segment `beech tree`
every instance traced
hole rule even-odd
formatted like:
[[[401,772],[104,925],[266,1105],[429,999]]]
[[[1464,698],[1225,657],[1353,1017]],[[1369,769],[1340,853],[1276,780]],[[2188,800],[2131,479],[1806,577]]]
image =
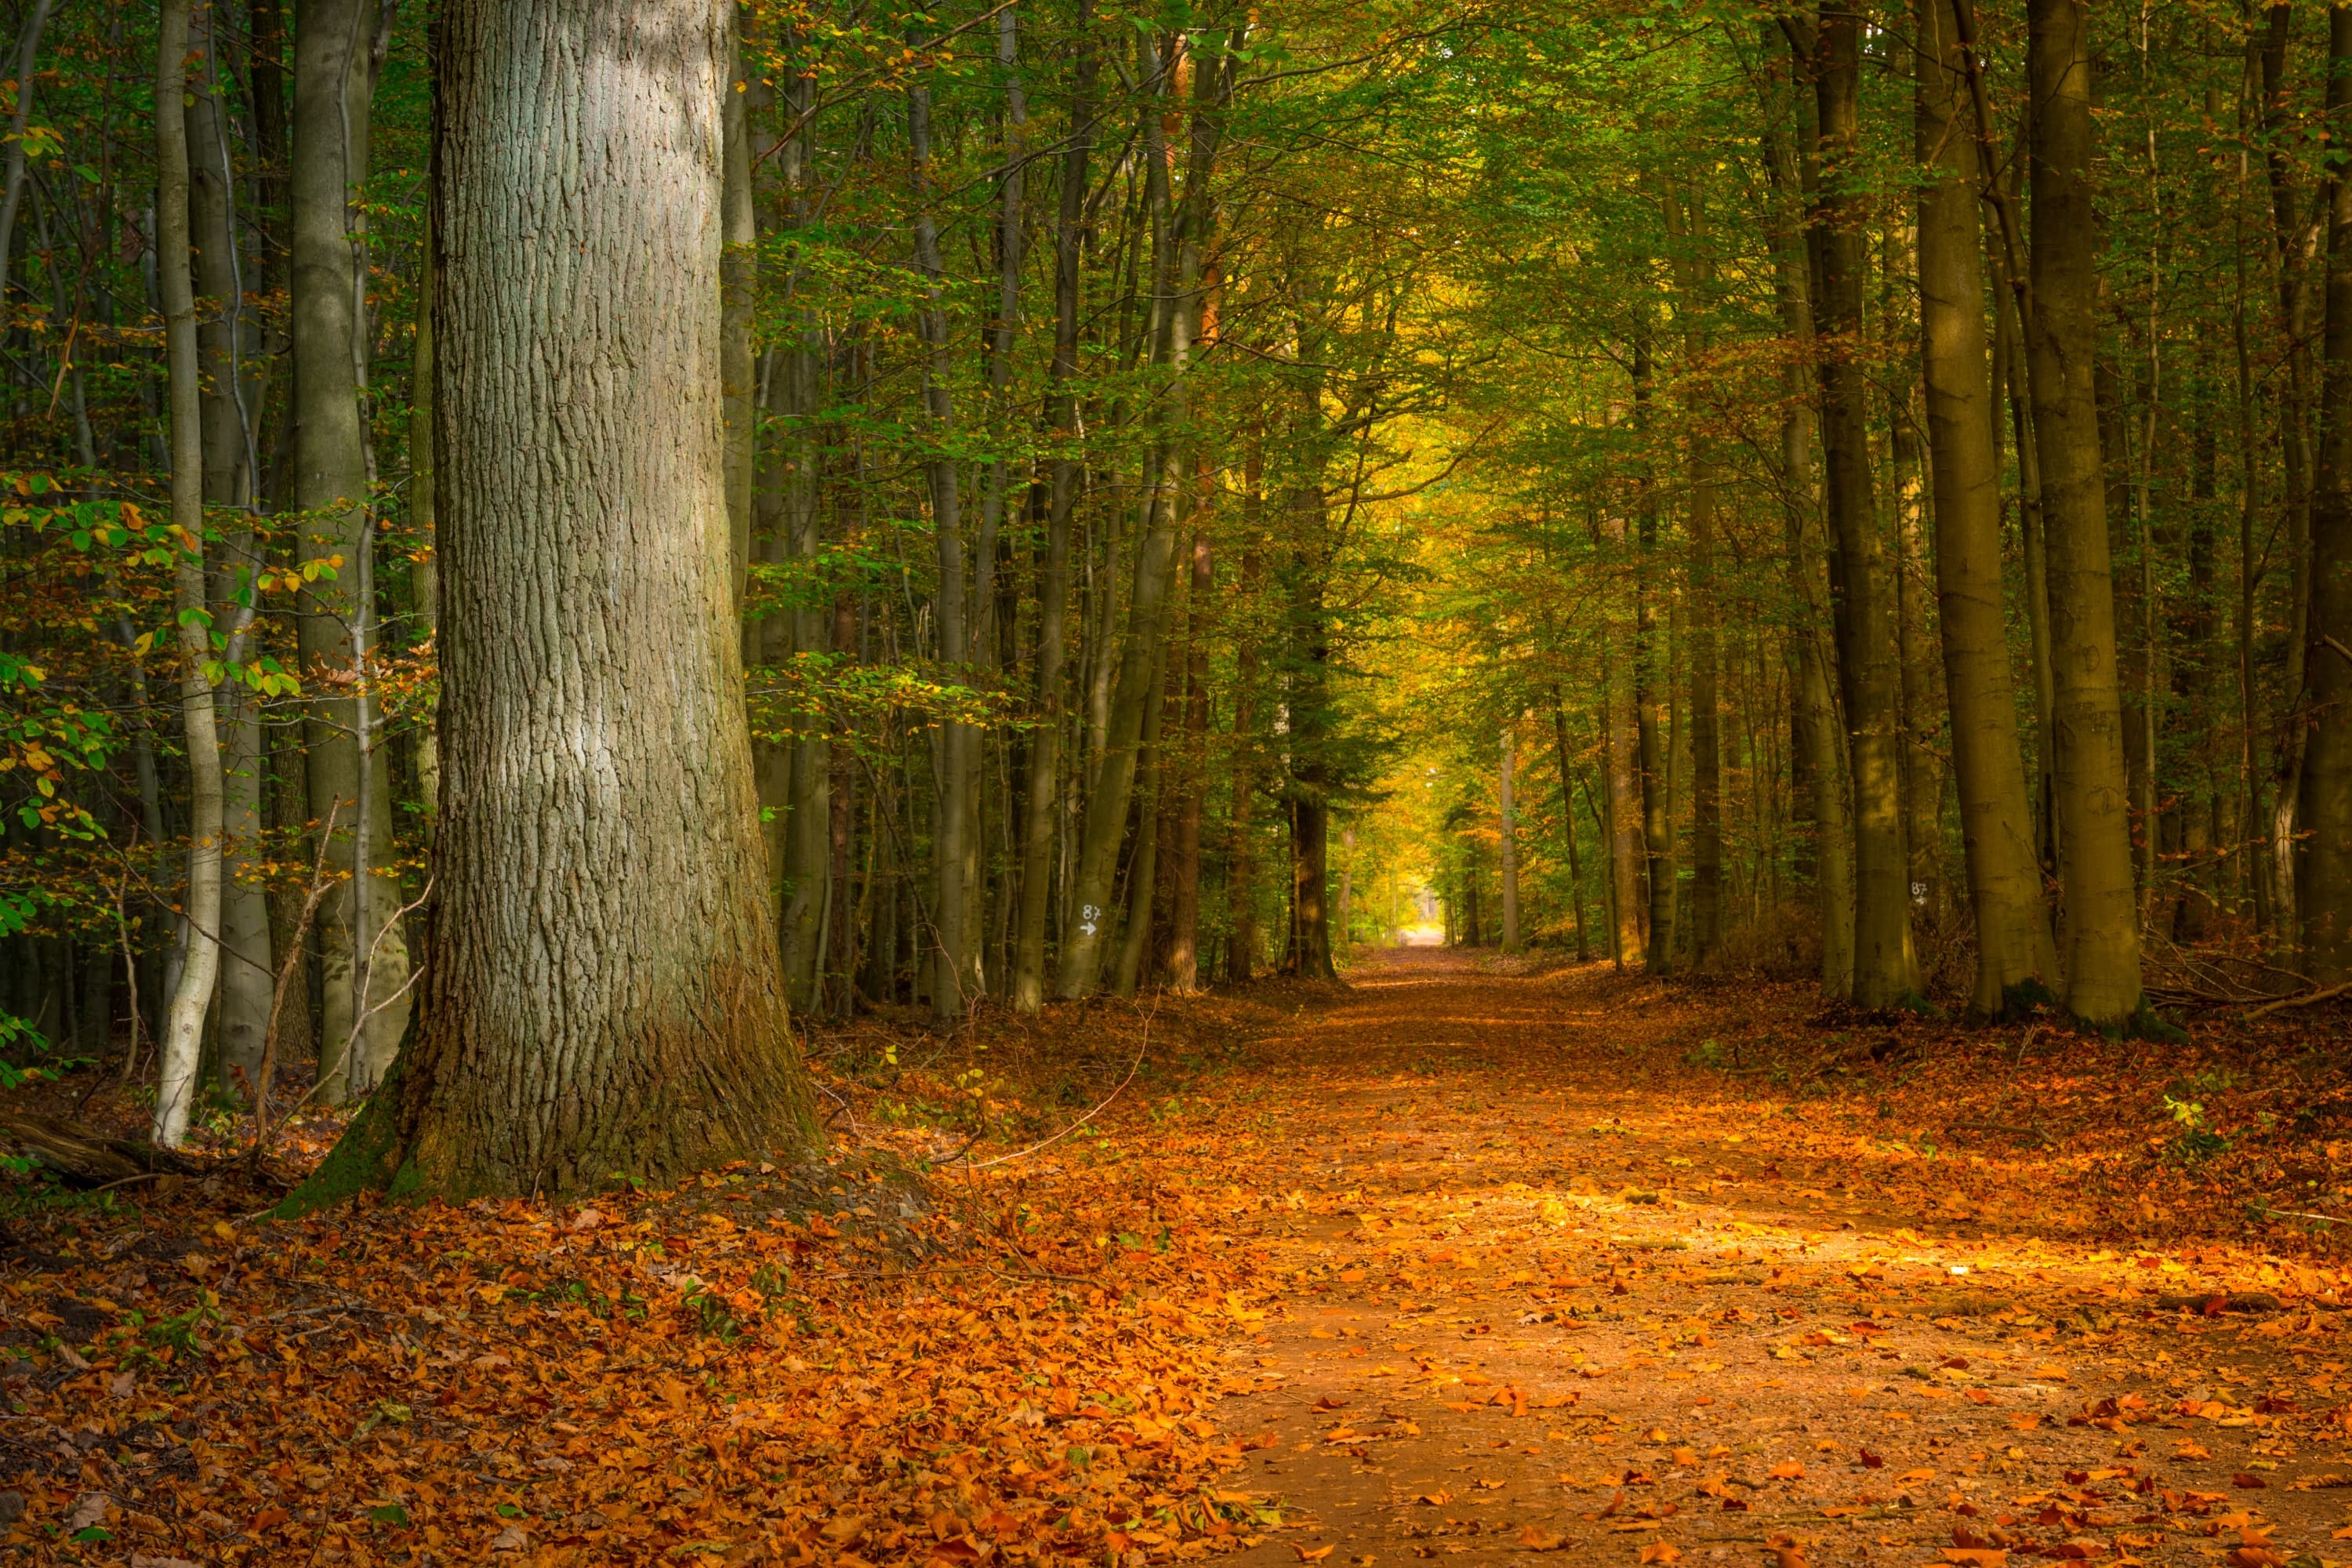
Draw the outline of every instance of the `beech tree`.
[[[712,0],[670,0],[618,13],[581,0],[458,0],[440,15],[435,412],[444,657],[436,917],[417,1036],[310,1192],[323,1199],[356,1182],[450,1197],[591,1191],[620,1177],[662,1179],[727,1158],[814,1143],[810,1092],[788,1026],[777,941],[760,882],[744,874],[761,856],[731,601],[719,353],[723,96],[728,88],[729,11]]]

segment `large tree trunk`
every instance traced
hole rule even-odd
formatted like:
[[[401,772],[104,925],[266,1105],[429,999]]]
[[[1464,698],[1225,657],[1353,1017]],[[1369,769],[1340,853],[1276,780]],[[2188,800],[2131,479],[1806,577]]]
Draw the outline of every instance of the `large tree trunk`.
[[[661,1183],[710,1163],[814,1142],[808,1085],[789,1036],[776,943],[757,875],[761,851],[731,601],[720,363],[721,110],[729,24],[715,0],[651,0],[621,13],[583,0],[449,0],[442,14],[436,234],[442,246],[439,297],[445,750],[438,908],[419,1032],[396,1075],[296,1202],[311,1205],[375,1184],[403,1194],[558,1196],[631,1178]]]
[[[1045,562],[1039,586],[1038,650],[1035,675],[1036,729],[1033,730],[1023,826],[1021,888],[1010,991],[1014,1010],[1034,1014],[1042,1005],[1045,974],[1045,948],[1063,781],[1064,696],[1072,516],[1080,479],[1080,464],[1068,448],[1078,430],[1076,390],[1085,209],[1097,65],[1091,23],[1091,0],[1079,0],[1076,22],[1080,42],[1070,110],[1071,141],[1063,156],[1055,240],[1055,328],[1045,416],[1047,431],[1061,444],[1051,458]]]
[[[2352,977],[2352,182],[2336,163],[2328,165],[2326,310],[2317,483],[2312,519],[2311,599],[2303,704],[2308,716],[2297,804],[2303,858],[2297,879],[2305,969],[2314,979],[2334,985]],[[2352,6],[2331,5],[2327,102],[2330,123],[2341,125],[2352,110]]]
[[[365,227],[359,199],[368,166],[369,118],[382,34],[377,0],[307,0],[297,11],[290,224],[294,445],[289,504],[311,515],[299,550],[304,559],[338,559],[341,564],[307,588],[299,635],[305,676],[314,690],[307,728],[309,801],[320,817],[338,800],[350,828],[334,836],[328,862],[343,880],[319,912],[323,985],[319,1098],[332,1103],[365,1095],[379,1082],[406,1029],[409,953],[394,919],[401,902],[399,882],[382,869],[393,858],[393,805],[386,755],[372,740],[373,702],[365,698],[361,653],[372,639],[373,611],[366,588],[372,546],[371,460],[363,406],[367,362]],[[363,974],[370,1018],[360,1030],[356,981]],[[361,779],[363,743],[370,776]]]
[[[2109,547],[2095,382],[2097,231],[2091,179],[2093,131],[2087,0],[2031,0],[2028,65],[2032,114],[2031,302],[2027,323],[2033,419],[2048,534],[2056,805],[2059,822],[2067,1006],[2079,1019],[2105,1029],[2124,1026],[2141,1010],[2137,913],[2128,824]]]
[[[1894,1006],[1914,994],[1917,986],[1909,918],[1909,865],[1905,839],[1900,677],[1893,596],[1870,466],[1864,315],[1863,196],[1852,186],[1862,142],[1859,120],[1860,16],[1852,10],[1824,7],[1819,18],[1811,62],[1817,106],[1821,169],[1810,232],[1820,334],[1827,341],[1819,358],[1827,512],[1833,542],[1832,582],[1839,679],[1850,746],[1855,879],[1853,1001],[1865,1008]]]
[[[2054,947],[2040,886],[2002,604],[2000,477],[1979,258],[1977,141],[1962,121],[1958,92],[1967,67],[1957,40],[1952,0],[1915,0],[1916,30],[1922,50],[1916,85],[1915,147],[1927,170],[1919,190],[1917,245],[1923,371],[1935,520],[1935,563],[1966,868],[1978,936],[1978,967],[1970,1005],[1981,1016],[2000,1016],[2024,987],[2055,978]]]
[[[203,542],[203,447],[197,331],[190,259],[190,181],[187,123],[182,102],[189,47],[188,0],[164,0],[158,30],[156,93],[158,280],[166,331],[172,521],[184,539],[176,556],[173,603],[179,626],[182,716],[190,773],[189,874],[184,910],[191,931],[188,953],[171,994],[159,1057],[159,1075],[151,1135],[157,1145],[173,1148],[184,1139],[196,1095],[204,1028],[220,964],[219,927],[222,896],[223,788],[213,689],[205,668],[214,657],[207,633],[208,592]]]

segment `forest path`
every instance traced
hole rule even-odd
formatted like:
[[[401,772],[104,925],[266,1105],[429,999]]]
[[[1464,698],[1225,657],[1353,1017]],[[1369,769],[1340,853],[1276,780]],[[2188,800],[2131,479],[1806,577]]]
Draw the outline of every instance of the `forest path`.
[[[1262,1443],[1229,1484],[1279,1500],[1288,1529],[1259,1538],[1242,1562],[1370,1564],[1561,1550],[1584,1562],[2001,1563],[2005,1555],[2241,1565],[2348,1558],[2340,1429],[2298,1444],[2284,1410],[2340,1405],[2346,1339],[2332,1310],[2201,1316],[2140,1304],[2158,1282],[2199,1288],[2193,1266],[2096,1249],[2078,1235],[2040,1236],[2039,1156],[1966,1160],[1973,1206],[1904,1147],[1881,1162],[1860,1136],[1842,1160],[1729,1075],[1682,1066],[1680,1047],[1708,1032],[1709,1060],[1759,1023],[1735,990],[1677,996],[1595,966],[1542,979],[1501,975],[1456,952],[1383,952],[1327,1011],[1302,1014],[1255,1047],[1268,1081],[1252,1125],[1275,1209],[1265,1234],[1279,1292],[1257,1331],[1230,1343],[1222,1428]]]

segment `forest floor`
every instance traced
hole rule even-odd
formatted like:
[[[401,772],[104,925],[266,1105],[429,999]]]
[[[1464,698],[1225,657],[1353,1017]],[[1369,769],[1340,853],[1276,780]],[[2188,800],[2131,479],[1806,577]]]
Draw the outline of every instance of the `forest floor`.
[[[1233,1553],[1251,1563],[1397,1564],[1430,1558],[1985,1565],[2042,1558],[2252,1567],[2352,1559],[2352,1255],[2344,1244],[2352,1131],[2340,1015],[2201,1030],[2187,1047],[1822,1014],[1801,984],[1678,983],[1418,949],[1366,955],[1342,988],[1287,986],[997,1021],[946,1039],[877,1019],[815,1043],[834,1128],[824,1162],[750,1163],[667,1192],[623,1192],[583,1205],[356,1209],[282,1224],[225,1123],[214,1174],[76,1198],[16,1190],[0,1257],[0,1542],[30,1563],[1154,1563]],[[276,1151],[282,1182],[333,1136],[320,1117]],[[101,1095],[84,1114],[136,1116]]]

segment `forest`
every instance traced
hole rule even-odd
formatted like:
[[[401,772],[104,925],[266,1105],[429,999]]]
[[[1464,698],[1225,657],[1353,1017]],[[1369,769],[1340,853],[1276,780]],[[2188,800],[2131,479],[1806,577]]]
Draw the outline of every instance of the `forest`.
[[[2352,98],[2352,14],[2315,5],[1592,4],[1118,12],[1075,1],[958,15],[756,3],[679,43],[646,11],[609,38],[555,4],[509,19],[380,0],[197,4],[148,10],[30,0],[15,7],[0,258],[7,351],[0,1025],[12,1073],[101,1057],[150,1088],[160,1142],[280,1092],[356,1104],[412,1050],[490,1051],[524,1082],[562,1060],[567,1096],[723,1070],[763,1117],[806,1118],[788,1022],[914,1008],[939,1018],[1283,973],[1316,978],[1433,894],[1448,941],[1565,949],[1650,972],[1814,973],[1830,1000],[1994,1018],[2042,1005],[2103,1031],[2167,1032],[2166,1007],[2312,1003],[2352,974],[2352,189],[2334,142]],[[664,85],[521,61],[591,37]],[[572,1157],[535,1134],[488,1186],[527,1190]]]
[[[0,0],[0,1543],[40,1563],[1386,1563],[1505,1549],[1631,1564],[2067,1561],[2336,1568],[2352,1419],[2343,1372],[2352,1150],[2352,5],[2289,0]]]

